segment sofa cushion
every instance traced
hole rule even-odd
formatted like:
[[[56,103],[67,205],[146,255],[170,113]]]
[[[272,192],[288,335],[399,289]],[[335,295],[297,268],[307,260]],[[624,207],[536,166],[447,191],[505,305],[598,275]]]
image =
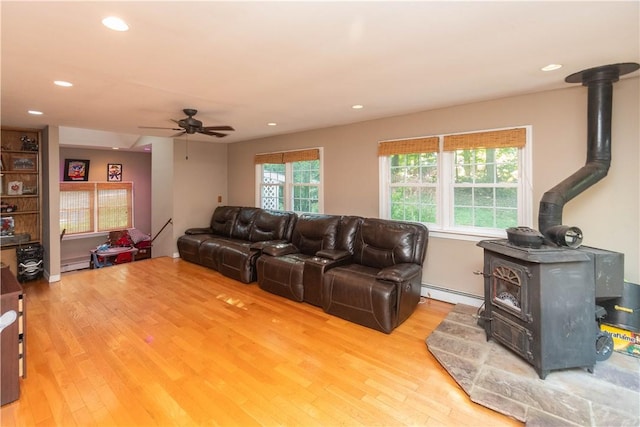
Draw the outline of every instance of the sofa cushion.
[[[296,246],[299,252],[306,255],[314,255],[319,251],[325,249],[335,249],[337,241],[337,235],[340,218],[339,216],[326,215],[304,214],[298,220],[293,230],[292,237],[292,244]]]
[[[194,234],[192,235],[186,234],[179,237],[177,241],[177,245],[181,258],[194,263],[201,264],[201,260],[200,247],[203,242],[213,237],[213,235],[207,234]]]
[[[218,271],[224,275],[244,283],[250,283],[256,280],[255,265],[259,252],[251,249],[251,243],[245,240],[233,239],[224,239],[224,241],[220,241],[220,246],[218,258]]]
[[[324,276],[322,288],[322,307],[326,312],[352,322],[384,332],[389,334],[397,325],[398,288],[395,284],[384,281],[375,280],[379,269],[358,264],[351,264],[329,270]]]
[[[256,216],[262,209],[251,207],[241,207],[239,211],[235,222],[233,227],[231,231],[231,237],[242,240],[250,241],[250,234],[253,223]]]
[[[304,295],[304,287],[303,283],[304,265],[305,260],[311,256],[300,253],[295,253],[278,257],[274,257],[266,255],[261,256],[257,259],[256,266],[258,278],[258,284],[261,289],[295,301],[302,302]]]
[[[133,244],[136,245],[141,242],[145,241],[149,241],[151,240],[151,236],[135,228],[131,228],[127,230]]]
[[[265,210],[260,209],[253,221],[248,238],[249,241],[256,242],[274,240],[288,240],[290,237],[289,224],[295,214],[288,212]]]
[[[364,218],[357,216],[342,216],[340,222],[338,235],[336,245],[336,249],[347,251],[351,255],[354,253],[355,237],[360,225],[364,220]]]
[[[231,231],[240,210],[240,207],[230,206],[218,206],[215,210],[212,216],[210,227],[213,233],[218,235],[227,237],[231,236]]]
[[[211,235],[209,239],[203,240],[199,248],[200,264],[213,269],[218,270],[221,250],[225,247],[225,242],[229,239]]]
[[[355,241],[355,262],[369,267],[382,268],[401,263],[413,263],[415,258],[414,255],[418,236],[416,228],[412,224],[402,223],[393,221],[374,219],[365,219],[357,233]]]

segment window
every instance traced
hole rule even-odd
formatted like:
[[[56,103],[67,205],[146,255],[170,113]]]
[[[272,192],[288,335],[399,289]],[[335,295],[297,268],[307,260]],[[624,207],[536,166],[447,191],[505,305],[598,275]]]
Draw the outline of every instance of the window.
[[[263,154],[256,155],[255,164],[256,162],[257,192],[256,197],[258,206],[265,209],[288,210],[298,213],[319,213],[323,211],[321,168],[321,149],[315,149]]]
[[[426,223],[431,230],[451,233],[490,236],[503,236],[506,228],[519,225],[531,225],[531,190],[528,177],[530,144],[525,144],[531,129],[527,127],[511,129],[477,132],[406,140],[384,141],[379,144],[379,151],[381,171],[381,217]]]
[[[129,228],[133,228],[133,184],[129,182],[108,183],[96,182],[65,182],[60,184],[60,229],[65,231],[66,235],[85,233],[92,233]]]

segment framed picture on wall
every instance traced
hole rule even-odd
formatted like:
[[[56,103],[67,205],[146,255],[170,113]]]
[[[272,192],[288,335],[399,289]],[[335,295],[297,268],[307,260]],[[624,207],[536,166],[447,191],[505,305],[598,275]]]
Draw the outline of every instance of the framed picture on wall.
[[[89,174],[89,170],[90,160],[65,159],[65,163],[63,177],[63,181],[88,181]]]
[[[107,181],[110,182],[118,182],[122,181],[122,164],[117,164],[109,163],[107,167]]]

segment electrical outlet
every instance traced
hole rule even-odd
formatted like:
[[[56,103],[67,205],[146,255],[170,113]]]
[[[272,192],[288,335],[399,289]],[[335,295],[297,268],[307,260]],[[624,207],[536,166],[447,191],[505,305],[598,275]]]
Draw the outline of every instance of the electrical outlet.
[[[218,197],[218,203],[221,203],[222,201],[222,197],[220,194]]]

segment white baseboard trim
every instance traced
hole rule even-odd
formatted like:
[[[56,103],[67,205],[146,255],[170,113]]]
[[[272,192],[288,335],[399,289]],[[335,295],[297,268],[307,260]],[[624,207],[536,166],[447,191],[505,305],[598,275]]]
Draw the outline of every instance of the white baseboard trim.
[[[478,296],[454,290],[439,287],[423,283],[421,289],[421,296],[453,304],[464,304],[476,307],[480,307],[484,301],[483,297]]]
[[[81,260],[83,261],[68,262],[64,264],[61,265],[61,272],[65,272],[83,269],[86,269],[90,267],[90,261],[88,260]]]

